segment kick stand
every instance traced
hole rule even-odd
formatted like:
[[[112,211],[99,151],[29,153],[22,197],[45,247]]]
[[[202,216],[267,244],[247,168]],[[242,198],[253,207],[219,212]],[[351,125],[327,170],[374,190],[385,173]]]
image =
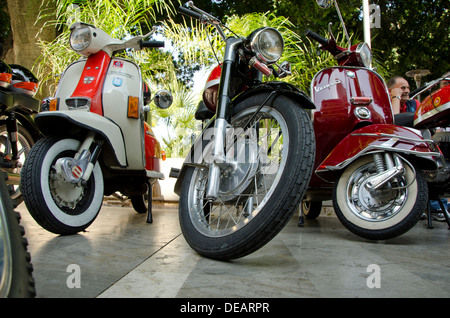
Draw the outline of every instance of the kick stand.
[[[148,191],[148,205],[147,218],[146,222],[148,223],[152,223],[153,222],[152,213],[152,199],[153,185],[151,184],[149,184]]]
[[[440,199],[438,201],[440,206],[442,210],[448,226],[448,229],[450,229],[450,221],[447,209],[445,207]]]
[[[298,227],[303,227],[304,225],[304,215],[302,207],[302,203],[300,203],[299,210],[299,216],[298,223]]]
[[[430,200],[428,200],[427,213],[427,228],[429,229],[433,229],[432,222],[431,211],[431,207]]]

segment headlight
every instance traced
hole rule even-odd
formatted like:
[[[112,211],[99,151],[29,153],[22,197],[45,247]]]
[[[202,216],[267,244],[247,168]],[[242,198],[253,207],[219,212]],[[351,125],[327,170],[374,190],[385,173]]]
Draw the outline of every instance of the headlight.
[[[70,40],[69,40],[71,48],[76,52],[80,52],[84,50],[90,45],[91,39],[91,31],[89,27],[85,25],[76,25],[72,30],[70,36]]]
[[[250,41],[250,45],[252,50],[256,55],[259,60],[267,64],[271,64],[277,62],[281,56],[283,52],[284,46],[284,42],[282,37],[278,30],[273,28],[267,27],[261,29],[257,31],[251,36]]]
[[[356,51],[358,58],[359,62],[363,64],[364,66],[369,68],[371,67],[372,59],[372,55],[371,50],[368,44],[366,43],[360,43],[357,47]]]

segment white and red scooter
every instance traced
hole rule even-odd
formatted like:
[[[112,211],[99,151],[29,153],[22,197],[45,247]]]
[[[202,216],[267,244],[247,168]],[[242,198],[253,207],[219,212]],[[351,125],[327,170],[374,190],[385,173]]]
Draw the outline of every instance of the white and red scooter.
[[[55,96],[49,99],[48,111],[42,112],[35,117],[35,122],[45,137],[33,146],[25,162],[21,176],[21,188],[25,203],[30,213],[39,224],[49,231],[59,234],[73,234],[84,230],[94,221],[102,205],[103,196],[112,194],[118,191],[131,198],[135,210],[142,213],[146,211],[144,196],[148,194],[148,222],[151,222],[151,200],[152,186],[155,181],[164,177],[160,170],[161,153],[159,144],[150,127],[145,121],[145,112],[149,110],[150,99],[147,86],[143,82],[141,71],[138,65],[126,59],[113,55],[126,49],[140,50],[146,47],[163,47],[165,42],[157,41],[142,41],[151,34],[133,37],[127,40],[120,40],[112,38],[105,32],[91,25],[83,23],[76,23],[71,27],[70,44],[72,50],[85,57],[69,65],[61,77]],[[153,99],[159,108],[168,108],[172,102],[172,97],[169,92],[163,90],[157,92]]]

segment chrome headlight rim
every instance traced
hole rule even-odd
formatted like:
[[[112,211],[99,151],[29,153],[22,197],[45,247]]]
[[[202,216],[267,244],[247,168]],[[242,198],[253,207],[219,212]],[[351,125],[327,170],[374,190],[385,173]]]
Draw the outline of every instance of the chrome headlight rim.
[[[363,65],[368,68],[370,68],[372,63],[372,54],[370,46],[366,43],[361,43],[357,45],[356,51],[359,62]]]
[[[92,34],[91,30],[89,26],[85,24],[78,24],[72,28],[69,39],[69,42],[71,49],[78,53],[82,52],[90,46],[92,39]]]
[[[277,62],[281,57],[284,50],[284,40],[281,34],[277,29],[270,27],[265,27],[260,29],[253,33],[250,39],[250,46],[251,50],[255,53],[257,58],[262,62],[269,65]],[[265,48],[261,47],[261,43],[260,43],[264,36],[269,34],[276,35],[277,39],[280,43],[281,47],[278,52],[274,53],[272,52],[270,53],[265,50]],[[270,47],[273,48],[274,46]]]

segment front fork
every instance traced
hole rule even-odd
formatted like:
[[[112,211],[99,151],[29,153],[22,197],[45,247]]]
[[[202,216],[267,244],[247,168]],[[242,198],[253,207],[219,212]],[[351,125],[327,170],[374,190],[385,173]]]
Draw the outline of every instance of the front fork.
[[[226,164],[224,148],[225,148],[226,132],[230,126],[228,121],[230,120],[230,106],[231,102],[229,93],[231,90],[231,81],[233,74],[233,66],[236,59],[236,47],[243,41],[240,39],[231,37],[226,40],[225,52],[219,88],[218,101],[216,112],[216,118],[214,128],[214,137],[212,149],[212,160],[209,165],[208,179],[208,183],[206,191],[206,198],[209,202],[213,202],[217,200],[219,190],[221,169],[225,168]]]
[[[56,172],[64,177],[67,182],[84,186],[91,176],[93,169],[101,151],[103,142],[95,139],[95,132],[90,131],[78,151],[73,158],[69,157],[59,158],[55,165]],[[94,145],[92,152],[90,150],[93,143]]]
[[[398,155],[392,154],[388,152],[378,153],[373,154],[373,157],[377,172],[377,174],[370,177],[367,181],[365,185],[366,189],[370,192],[374,192],[380,189],[384,185],[391,180],[395,180],[396,177],[404,173],[405,169],[403,165],[402,161]]]
[[[226,163],[225,157],[225,153],[224,151],[225,147],[226,131],[229,126],[228,122],[224,118],[219,118],[215,121],[214,132],[214,138],[211,156],[212,159],[209,165],[209,175],[207,187],[206,192],[206,199],[210,202],[214,202],[218,198],[218,194],[220,181],[220,176],[222,165]]]

